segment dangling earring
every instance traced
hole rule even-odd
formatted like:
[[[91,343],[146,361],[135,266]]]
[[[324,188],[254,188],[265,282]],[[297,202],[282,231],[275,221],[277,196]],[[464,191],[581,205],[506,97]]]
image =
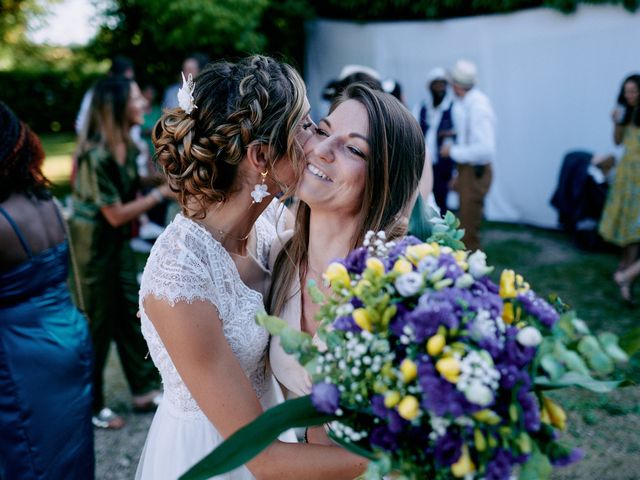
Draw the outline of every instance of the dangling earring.
[[[265,179],[268,173],[268,170],[264,170],[266,171],[260,173],[261,177],[261,183],[255,185],[251,195],[253,199],[252,203],[256,204],[257,203],[261,203],[264,198],[270,195],[267,190],[268,188],[265,183]]]

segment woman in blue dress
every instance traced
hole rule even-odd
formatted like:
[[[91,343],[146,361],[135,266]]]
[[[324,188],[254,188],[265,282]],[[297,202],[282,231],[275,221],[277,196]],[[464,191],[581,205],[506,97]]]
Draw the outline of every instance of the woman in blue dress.
[[[67,286],[68,247],[62,220],[47,188],[48,182],[41,171],[44,154],[38,137],[4,104],[0,104],[0,479],[93,479],[94,473],[93,431],[91,420],[92,388],[92,358],[91,341],[86,320],[73,304]]]

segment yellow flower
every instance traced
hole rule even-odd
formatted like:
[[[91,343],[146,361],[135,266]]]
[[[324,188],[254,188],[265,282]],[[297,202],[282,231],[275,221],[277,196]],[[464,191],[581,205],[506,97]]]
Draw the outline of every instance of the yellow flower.
[[[428,339],[426,347],[429,355],[435,356],[441,353],[446,343],[444,335],[440,334],[436,334]]]
[[[481,430],[476,428],[475,430],[474,428],[474,443],[475,447],[478,452],[482,452],[486,450],[487,445],[486,440]]]
[[[517,297],[516,296],[515,281],[515,273],[513,270],[505,269],[502,273],[500,279],[499,296],[504,299],[513,298]]]
[[[418,416],[419,412],[419,405],[418,401],[415,396],[407,395],[402,399],[398,405],[398,412],[401,417],[407,420],[412,420]]]
[[[466,260],[467,260],[468,254],[466,251],[460,250],[458,250],[453,253],[453,255],[458,265],[463,271],[467,271],[469,266]]]
[[[324,274],[323,273],[323,278],[331,284],[335,282],[340,282],[345,285],[349,285],[350,279],[348,272],[345,266],[337,262],[332,262],[327,268]]]
[[[551,420],[549,415],[546,409],[543,404],[540,413],[540,418],[542,422],[547,424],[551,424]]]
[[[384,403],[387,408],[392,408],[400,402],[401,398],[401,396],[399,392],[395,391],[390,391],[385,394],[384,401]]]
[[[562,408],[557,404],[547,397],[543,397],[543,404],[548,414],[551,424],[563,430],[567,429],[566,428],[566,422],[567,418],[566,414]]]
[[[518,274],[517,276],[516,274],[515,280],[516,288],[518,293],[523,293],[529,290],[531,288],[530,287],[529,283],[525,282],[523,276]]]
[[[452,383],[457,383],[460,370],[460,362],[456,358],[452,357],[442,358],[436,363],[436,368],[441,375],[447,380]]]
[[[514,309],[512,304],[510,303],[505,303],[503,308],[502,317],[503,321],[507,324],[512,324],[514,320]]]
[[[415,264],[419,263],[420,260],[426,256],[433,253],[434,249],[430,244],[420,243],[422,244],[412,245],[406,248],[405,254],[408,260],[409,260]]]
[[[366,309],[362,308],[357,308],[359,309],[354,310],[352,314],[354,320],[357,325],[364,330],[371,332],[372,330],[372,326],[371,317],[369,313]]]
[[[483,409],[471,415],[476,419],[481,422],[486,423],[490,425],[494,425],[499,424],[501,420],[500,416],[496,414],[496,413],[489,409]]]
[[[527,433],[523,432],[522,432],[517,439],[518,446],[520,447],[520,451],[525,454],[529,454],[532,450],[532,443],[531,438]]]
[[[408,383],[417,377],[417,365],[413,361],[406,357],[402,362],[400,366],[400,371],[402,372],[404,383]]]
[[[475,471],[475,466],[470,456],[468,446],[465,444],[463,444],[462,449],[462,453],[460,457],[457,462],[451,465],[451,470],[454,476],[458,478],[461,478]]]
[[[403,274],[413,271],[413,268],[410,262],[402,258],[399,258],[395,263],[393,269],[396,272]]]
[[[385,268],[383,263],[378,258],[372,257],[367,259],[366,263],[366,267],[372,271],[376,276],[383,276],[385,273]]]

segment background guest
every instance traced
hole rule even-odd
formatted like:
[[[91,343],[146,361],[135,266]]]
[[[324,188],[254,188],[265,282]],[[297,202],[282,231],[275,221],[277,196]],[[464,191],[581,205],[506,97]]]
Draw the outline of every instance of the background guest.
[[[47,188],[49,184],[41,171],[44,155],[39,138],[4,103],[0,102],[0,422],[0,479],[34,479],[57,478],[92,479],[94,474],[93,430],[91,424],[91,379],[92,361],[91,342],[86,320],[73,304],[67,286],[68,247],[63,220]]]
[[[195,53],[184,59],[182,66],[182,72],[187,79],[189,74],[195,79],[200,72],[209,62],[209,58],[207,55],[200,53]],[[174,108],[178,107],[177,95],[178,91],[182,84],[182,77],[180,76],[177,83],[173,84],[166,88],[163,98],[162,105],[162,109]]]
[[[484,199],[488,192],[492,181],[492,169],[491,164],[495,155],[496,143],[496,120],[493,108],[488,97],[476,87],[477,71],[475,64],[466,60],[458,60],[451,71],[452,86],[455,96],[452,112],[453,124],[457,133],[454,144],[445,143],[440,148],[440,158],[449,157],[456,163],[457,177],[454,186],[459,195],[460,201],[458,216],[465,233],[463,240],[468,249],[475,250],[480,248],[480,228],[483,215]]]
[[[71,231],[79,267],[81,293],[90,323],[95,353],[94,384],[94,425],[103,428],[118,428],[124,425],[124,420],[104,405],[103,390],[103,372],[111,343],[115,339],[123,368],[133,396],[133,409],[144,410],[153,409],[159,396],[159,376],[151,360],[146,358],[147,350],[136,315],[138,307],[135,256],[129,245],[132,221],[155,206],[171,193],[165,184],[142,197],[136,198],[140,182],[136,165],[137,150],[129,135],[131,127],[142,123],[145,101],[136,83],[123,77],[107,77],[96,83],[87,127],[78,147],[78,172],[73,187],[74,212],[71,221]]]
[[[624,144],[624,154],[616,170],[615,178],[609,193],[599,228],[600,234],[608,241],[622,248],[622,255],[618,270],[623,270],[630,266],[638,257],[640,242],[640,74],[633,74],[625,79],[619,93],[617,107],[612,114],[614,125],[614,141],[617,145]],[[630,284],[632,276],[619,275],[614,277],[619,286],[622,298],[627,301],[632,301]]]

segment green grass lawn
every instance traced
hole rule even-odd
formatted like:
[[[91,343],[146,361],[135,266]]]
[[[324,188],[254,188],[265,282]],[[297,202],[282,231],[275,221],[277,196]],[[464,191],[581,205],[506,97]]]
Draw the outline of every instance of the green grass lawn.
[[[567,303],[573,306],[594,331],[609,330],[621,335],[623,346],[631,353],[635,353],[630,366],[626,370],[627,376],[636,382],[640,380],[640,309],[630,309],[620,300],[617,288],[611,278],[618,261],[616,253],[597,253],[580,251],[563,232],[540,229],[527,226],[485,222],[482,233],[482,238],[489,264],[496,266],[493,277],[496,282],[502,269],[511,268],[523,275],[535,291],[544,296],[556,294]],[[572,389],[553,394],[568,409],[570,422],[566,436],[575,445],[579,445],[585,449],[587,456],[582,462],[554,474],[555,479],[572,479],[615,480],[640,478],[640,386],[630,386],[608,395],[603,395]],[[45,173],[54,183],[54,195],[64,197],[70,190],[71,155],[75,147],[74,135],[46,135],[42,138],[47,157],[44,168]],[[106,393],[112,399],[126,399],[114,402],[125,405],[128,396],[122,374],[117,364],[112,361],[107,373],[111,379],[108,383],[113,390]],[[98,464],[108,465],[114,459],[102,458],[99,453]],[[96,448],[100,453],[102,443],[107,442],[97,435]],[[137,460],[138,451],[124,454]],[[109,438],[120,433],[110,432]],[[635,293],[640,300],[640,290]]]
[[[46,155],[43,171],[45,175],[53,184],[52,190],[55,196],[61,199],[70,193],[70,179],[72,164],[72,155],[76,146],[76,136],[71,133],[64,133],[62,134],[45,134],[40,136]]]

